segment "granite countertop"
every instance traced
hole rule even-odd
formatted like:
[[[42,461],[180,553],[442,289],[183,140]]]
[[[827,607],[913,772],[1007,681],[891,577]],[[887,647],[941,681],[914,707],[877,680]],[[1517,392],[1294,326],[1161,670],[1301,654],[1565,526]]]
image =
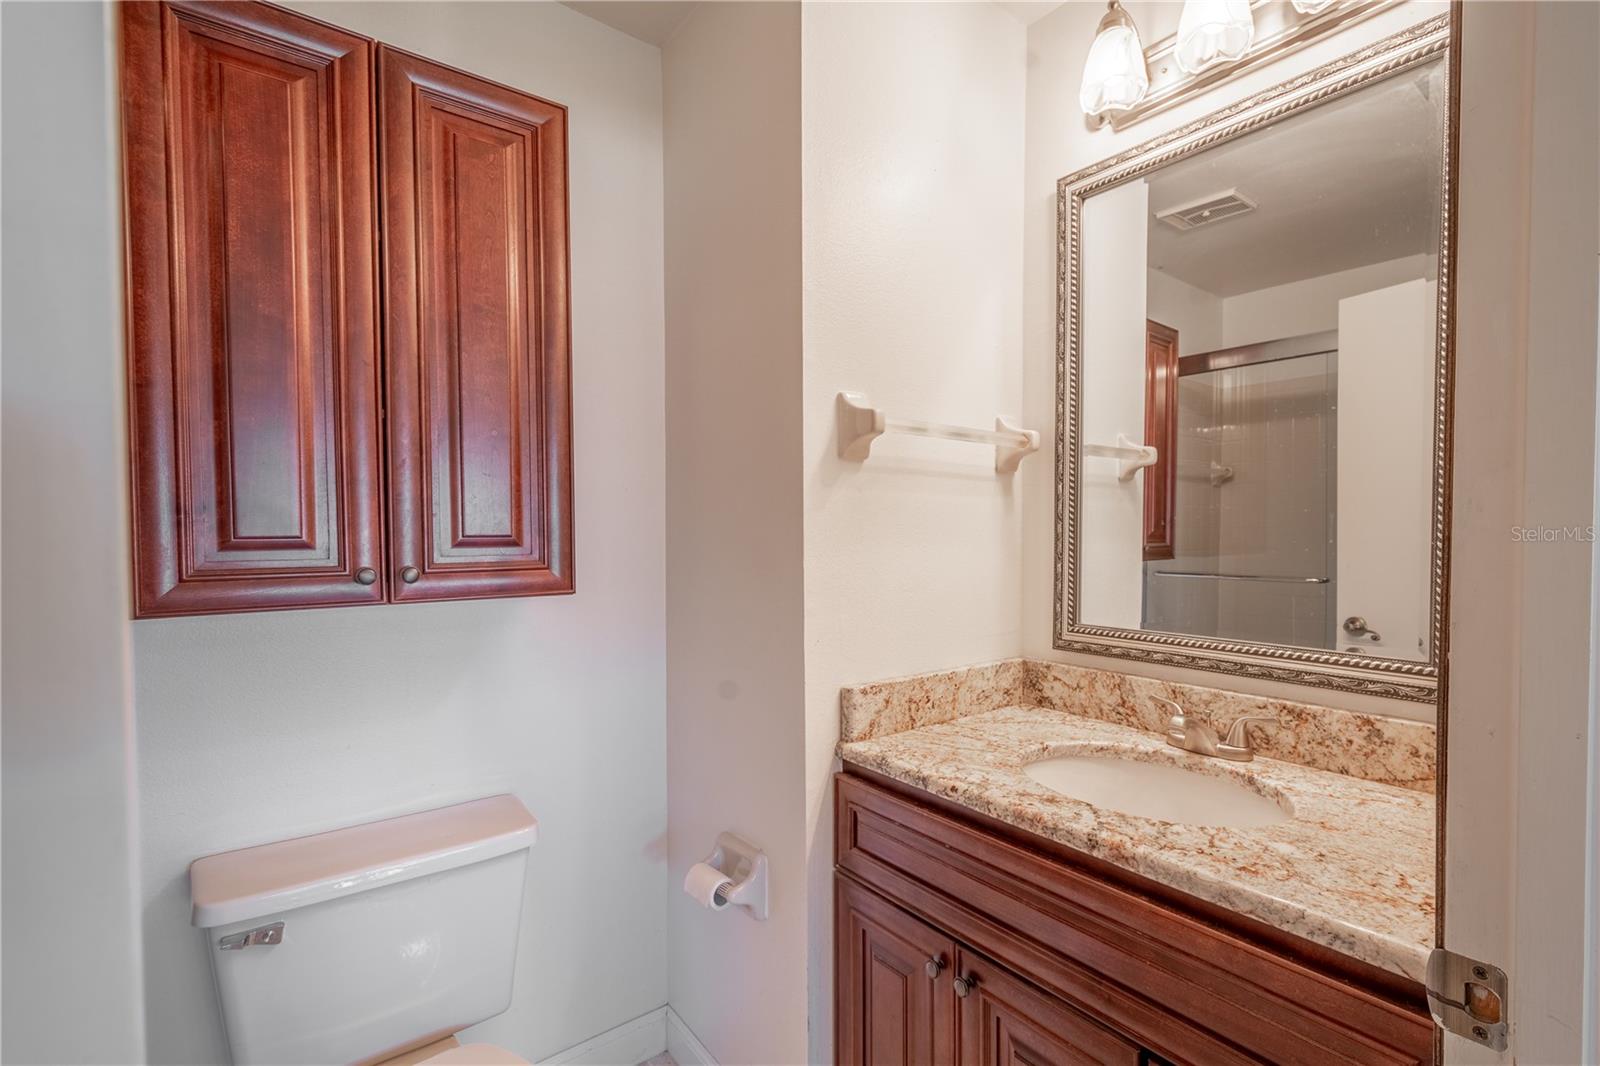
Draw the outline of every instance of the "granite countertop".
[[[1239,763],[1178,751],[1157,733],[1041,706],[1009,706],[874,738],[840,743],[842,761],[869,769],[1190,894],[1397,973],[1421,981],[1434,934],[1434,795],[1271,758]],[[1252,790],[1292,806],[1294,818],[1278,825],[1243,829],[1174,824],[1098,808],[1050,790],[1023,774],[1023,765],[1052,755],[1114,753],[1120,757],[1177,764],[1196,772],[1238,779]]]

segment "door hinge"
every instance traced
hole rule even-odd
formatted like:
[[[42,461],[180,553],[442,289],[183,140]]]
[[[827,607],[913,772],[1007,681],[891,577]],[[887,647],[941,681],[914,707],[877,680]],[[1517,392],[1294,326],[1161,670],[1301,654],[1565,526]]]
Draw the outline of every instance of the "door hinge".
[[[1446,1031],[1501,1052],[1508,1048],[1509,984],[1505,971],[1491,963],[1481,962],[1442,948],[1435,948],[1428,958],[1425,986],[1430,1012],[1437,1025]]]

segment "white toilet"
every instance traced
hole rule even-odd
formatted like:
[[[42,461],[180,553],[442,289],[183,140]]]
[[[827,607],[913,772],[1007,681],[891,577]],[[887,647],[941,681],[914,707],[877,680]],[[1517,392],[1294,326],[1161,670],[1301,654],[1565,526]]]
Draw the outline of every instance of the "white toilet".
[[[193,924],[205,930],[233,1059],[238,1064],[367,1063],[518,1064],[526,1061],[490,1044],[459,1045],[457,1031],[505,1011],[511,1000],[527,856],[538,826],[518,798],[502,795],[440,809],[203,858],[190,866]]]

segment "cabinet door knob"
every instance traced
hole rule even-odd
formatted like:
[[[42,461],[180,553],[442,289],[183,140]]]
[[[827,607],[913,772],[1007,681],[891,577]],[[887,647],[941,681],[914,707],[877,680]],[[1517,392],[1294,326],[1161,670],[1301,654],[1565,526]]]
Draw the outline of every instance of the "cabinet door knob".
[[[420,577],[420,572],[415,566],[408,566],[401,569],[400,576],[402,581],[408,584],[416,583]]]
[[[925,973],[930,980],[936,979],[947,964],[943,954],[935,957],[930,957],[925,964]]]
[[[355,581],[360,584],[365,586],[369,586],[375,583],[377,579],[377,573],[373,568],[367,567],[363,567],[358,570],[355,575]]]
[[[972,977],[956,977],[953,982],[954,989],[958,998],[966,998],[976,986],[976,979]]]

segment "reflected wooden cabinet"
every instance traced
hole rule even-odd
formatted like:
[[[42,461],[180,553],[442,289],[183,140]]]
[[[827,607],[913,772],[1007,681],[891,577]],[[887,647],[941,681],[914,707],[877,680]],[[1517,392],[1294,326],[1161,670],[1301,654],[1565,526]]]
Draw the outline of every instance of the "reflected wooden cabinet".
[[[1148,561],[1173,559],[1175,555],[1177,425],[1179,364],[1179,335],[1176,330],[1152,320],[1147,320],[1144,425],[1144,443],[1157,449],[1156,463],[1143,472],[1143,560]]]
[[[355,34],[265,3],[171,3],[120,5],[134,604],[135,617],[572,591],[573,585],[568,327],[565,109],[388,48]]]

